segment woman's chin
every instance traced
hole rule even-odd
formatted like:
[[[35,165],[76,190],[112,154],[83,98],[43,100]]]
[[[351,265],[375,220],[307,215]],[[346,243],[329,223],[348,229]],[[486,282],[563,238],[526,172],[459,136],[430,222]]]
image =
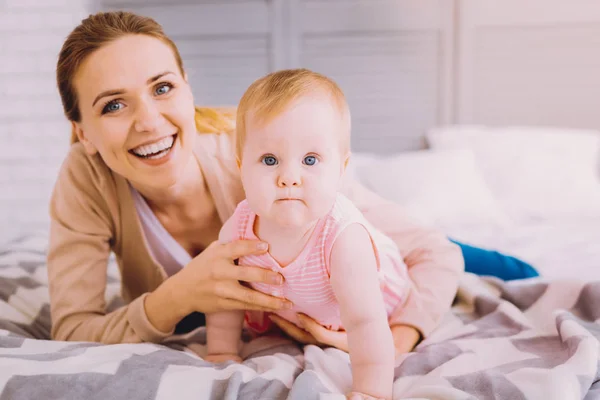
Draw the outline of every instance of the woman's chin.
[[[139,174],[144,176],[139,180],[144,180],[144,185],[156,189],[162,189],[167,190],[180,184],[183,178],[186,174],[186,171],[194,160],[193,152],[188,149],[182,148],[177,142],[168,154],[162,158],[154,160],[146,160],[130,154],[130,156],[136,158],[138,162],[133,165]]]
[[[173,165],[169,165],[169,168],[159,168],[149,171],[145,169],[142,171],[138,170],[125,177],[128,180],[148,189],[155,190],[168,191],[181,183],[181,176],[182,178],[184,168]]]

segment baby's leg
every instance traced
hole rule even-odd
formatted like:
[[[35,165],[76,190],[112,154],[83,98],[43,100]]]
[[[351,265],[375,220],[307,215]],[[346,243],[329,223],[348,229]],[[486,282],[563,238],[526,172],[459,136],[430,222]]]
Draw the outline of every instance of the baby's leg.
[[[230,360],[240,362],[239,351],[240,342],[244,317],[244,312],[235,310],[209,314],[206,314],[207,325],[206,329],[207,335],[207,349],[208,355],[206,358],[207,361],[219,363]]]
[[[382,292],[394,343],[395,350],[397,355],[411,352],[421,339],[421,333],[417,328],[405,324],[403,320],[405,305],[411,290],[414,290],[414,285],[410,277],[407,272],[407,268],[404,262],[400,256],[392,253],[391,255],[386,255],[387,259],[382,257],[382,267],[385,271],[385,277],[382,283]]]

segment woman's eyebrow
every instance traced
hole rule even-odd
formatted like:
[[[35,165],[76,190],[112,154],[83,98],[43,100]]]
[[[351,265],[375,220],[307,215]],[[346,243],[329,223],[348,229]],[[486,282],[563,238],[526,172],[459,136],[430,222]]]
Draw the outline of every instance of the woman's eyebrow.
[[[102,92],[95,98],[93,102],[92,107],[96,106],[95,105],[101,98],[109,96],[118,95],[122,94],[125,92],[124,89],[119,89],[115,90],[110,90]]]
[[[125,89],[112,89],[114,90],[109,90],[101,92],[94,100],[92,106],[93,108],[95,105],[101,98],[109,96],[120,95],[125,93]],[[147,82],[148,85],[152,83],[166,75],[170,74],[174,74],[173,72],[169,71],[164,71],[148,79]]]

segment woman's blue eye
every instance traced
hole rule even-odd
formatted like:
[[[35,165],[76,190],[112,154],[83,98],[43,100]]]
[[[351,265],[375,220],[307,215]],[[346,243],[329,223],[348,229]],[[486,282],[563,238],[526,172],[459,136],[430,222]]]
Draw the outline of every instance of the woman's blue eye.
[[[163,84],[158,87],[157,88],[155,92],[158,95],[162,95],[168,93],[172,88],[173,87],[169,84],[165,84],[167,83]]]
[[[268,166],[273,166],[277,164],[277,160],[275,157],[271,156],[265,156],[267,157],[263,157],[262,161],[263,163],[264,164]]]
[[[118,111],[122,108],[123,104],[115,100],[114,100],[105,105],[105,106],[102,111],[103,115],[105,113],[112,113]]]
[[[304,159],[304,164],[310,166],[315,165],[317,162],[317,158],[314,156],[306,156]]]

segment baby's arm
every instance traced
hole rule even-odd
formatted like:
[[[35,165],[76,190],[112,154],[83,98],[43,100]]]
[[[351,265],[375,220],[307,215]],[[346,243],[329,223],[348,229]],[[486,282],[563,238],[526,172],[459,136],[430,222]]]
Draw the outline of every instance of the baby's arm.
[[[370,395],[379,398],[391,399],[392,393],[395,354],[393,341],[378,278],[375,254],[369,234],[363,226],[353,223],[341,233],[334,244],[331,256],[331,283],[340,307],[342,322],[348,334],[348,344],[353,376],[353,391]]]
[[[206,313],[207,354],[206,360],[212,362],[222,362],[230,360],[241,362],[239,355],[239,345],[243,326],[244,310],[233,310],[214,313]],[[229,242],[233,239],[235,230],[233,217],[225,222],[219,234],[219,242],[224,243]]]

